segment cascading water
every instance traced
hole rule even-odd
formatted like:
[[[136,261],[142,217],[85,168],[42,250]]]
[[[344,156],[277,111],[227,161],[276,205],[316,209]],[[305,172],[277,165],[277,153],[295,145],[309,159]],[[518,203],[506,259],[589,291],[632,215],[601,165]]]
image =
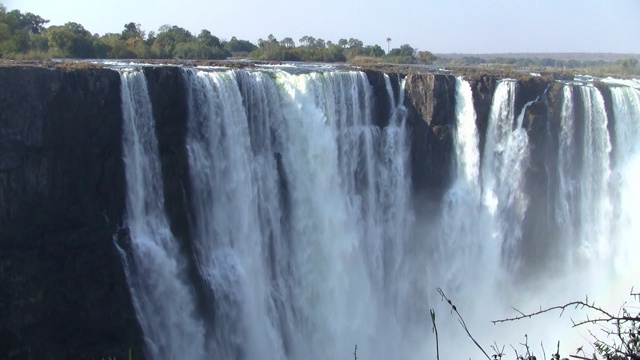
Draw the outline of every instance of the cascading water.
[[[524,178],[531,150],[523,122],[529,103],[525,105],[520,115],[515,119],[516,81],[504,80],[497,84],[490,113],[483,161],[479,170],[477,136],[470,89],[463,79],[457,80],[456,114],[457,118],[454,139],[456,162],[454,181],[444,198],[440,217],[430,234],[439,241],[436,260],[437,268],[430,268],[430,282],[442,287],[462,311],[468,324],[485,324],[502,317],[499,311],[517,305],[519,309],[536,309],[541,306],[561,304],[584,297],[584,291],[589,291],[589,299],[598,298],[602,305],[618,306],[633,283],[638,267],[631,258],[638,232],[631,222],[637,212],[637,192],[629,183],[639,168],[632,163],[637,157],[637,130],[640,125],[640,110],[637,90],[630,87],[612,87],[616,121],[617,169],[613,171],[620,183],[619,208],[621,220],[614,224],[611,217],[614,198],[609,184],[612,170],[609,160],[611,149],[607,127],[608,121],[602,96],[593,85],[564,85],[558,149],[558,179],[555,201],[555,220],[561,230],[557,238],[550,241],[562,249],[563,272],[554,274],[542,281],[529,281],[528,277],[535,279],[537,274],[511,275],[510,271],[518,268],[519,246],[523,239],[522,227],[528,207]],[[584,336],[567,335],[570,324],[555,325],[551,331],[548,325],[557,320],[542,315],[539,323],[503,324],[487,333],[474,333],[481,343],[489,344],[498,339],[508,344],[521,343],[524,333],[549,345],[561,339],[567,344],[584,345]],[[441,331],[446,338],[464,341],[462,330],[443,325]],[[473,349],[444,346],[444,352],[459,357],[468,356]],[[547,265],[547,259],[534,259],[541,269]],[[487,315],[488,309],[494,309],[495,314]]]
[[[391,314],[383,316],[387,303],[399,306],[389,295],[402,253],[396,238],[407,233],[412,216],[405,205],[409,200],[408,147],[403,106],[392,107],[390,125],[382,131],[373,125],[370,112],[372,95],[366,76],[358,72],[313,73],[292,75],[281,71],[253,72],[187,70],[185,74],[188,83],[189,119],[187,144],[193,193],[196,260],[204,281],[210,288],[211,319],[206,320],[210,336],[207,349],[223,358],[316,358],[337,357],[356,342],[371,343],[364,352],[390,351],[373,340],[382,337],[380,322],[392,319]]]
[[[609,261],[608,250],[611,232],[610,226],[612,213],[612,205],[610,201],[609,187],[610,175],[610,159],[611,145],[607,125],[608,121],[603,97],[594,86],[580,86],[580,92],[584,106],[584,132],[581,164],[582,168],[579,174],[580,179],[578,216],[581,221],[578,231],[580,256],[587,258],[602,256],[605,261]]]
[[[640,204],[640,192],[637,186],[637,181],[640,177],[640,89],[629,86],[624,87],[611,87],[615,122],[615,142],[616,146],[614,160],[615,168],[612,174],[613,187],[616,191],[615,198],[618,204],[614,224],[614,241],[610,241],[615,251],[615,274],[619,277],[618,281],[624,286],[637,280],[633,275],[639,272],[636,256],[637,242],[640,235],[640,225],[637,220],[638,216],[638,204]]]
[[[541,218],[556,222],[560,234],[549,243],[559,244],[566,271],[545,282],[528,282],[527,274],[518,273],[522,253],[523,227],[530,207],[525,178],[532,150],[524,123],[531,101],[516,115],[516,80],[498,81],[489,115],[485,147],[481,153],[471,86],[461,77],[456,79],[453,180],[441,203],[426,212],[414,211],[423,207],[411,194],[407,110],[404,106],[404,79],[395,95],[389,75],[384,77],[390,108],[388,125],[382,129],[372,124],[373,94],[365,73],[351,71],[216,70],[184,69],[188,103],[187,146],[191,192],[193,259],[206,295],[202,314],[195,315],[195,300],[184,272],[185,262],[169,229],[164,211],[153,119],[142,73],[123,71],[124,148],[129,196],[127,206],[132,248],[125,254],[132,294],[148,345],[149,358],[290,359],[327,359],[348,357],[357,343],[359,358],[376,360],[399,358],[417,359],[435,355],[428,308],[436,308],[442,358],[468,357],[477,354],[435,290],[439,286],[454,300],[468,324],[479,330],[490,328],[488,321],[504,316],[512,305],[524,310],[583,298],[586,288],[591,298],[610,292],[619,300],[618,285],[628,288],[636,278],[620,276],[638,270],[633,254],[640,229],[634,224],[640,193],[632,184],[640,173],[640,91],[626,86],[611,86],[615,133],[609,134],[603,97],[594,85],[563,84],[556,167],[547,171],[559,180],[553,185],[552,213]],[[473,333],[483,345],[498,341],[517,344],[525,333],[548,344],[567,339],[564,332],[550,330],[547,319],[544,328],[526,323]]]
[[[170,230],[163,206],[164,200],[160,172],[160,163],[151,105],[143,72],[122,70],[120,74],[123,118],[123,148],[127,185],[127,226],[130,233],[130,249],[122,250],[134,304],[145,336],[147,357],[155,359],[201,359],[205,358],[204,339],[204,329],[201,321],[196,318],[193,293],[188,284],[184,268],[185,264],[179,252],[178,245]]]

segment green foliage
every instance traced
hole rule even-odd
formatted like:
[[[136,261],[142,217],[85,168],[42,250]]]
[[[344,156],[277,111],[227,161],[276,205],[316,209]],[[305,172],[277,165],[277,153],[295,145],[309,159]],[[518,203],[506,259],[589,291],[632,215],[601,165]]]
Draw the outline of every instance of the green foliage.
[[[121,34],[121,39],[126,41],[127,40],[132,38],[135,39],[144,39],[145,37],[145,32],[141,30],[141,25],[133,22],[124,25],[124,29]]]
[[[626,58],[620,61],[620,66],[622,67],[622,71],[627,75],[636,74],[638,73],[638,59],[634,58]]]
[[[205,28],[196,37],[184,28],[174,25],[163,25],[156,31],[144,32],[141,24],[134,22],[125,23],[120,33],[99,35],[93,35],[78,23],[69,22],[62,26],[45,27],[48,21],[37,15],[30,13],[21,14],[17,9],[9,11],[0,3],[0,57],[27,58],[33,57],[102,58],[136,59],[157,58],[198,59],[208,60],[224,59],[230,56],[246,56],[261,60],[289,61],[343,62],[354,58],[358,62],[374,62],[387,61],[407,63],[427,62],[436,57],[422,56],[414,57],[415,50],[407,44],[403,45],[393,57],[386,57],[383,48],[378,45],[366,45],[358,38],[342,38],[336,43],[307,35],[299,39],[299,47],[291,37],[285,37],[279,42],[272,33],[265,39],[260,39],[257,46],[249,41],[233,37],[228,41],[222,41]],[[387,39],[388,46],[392,39]]]
[[[5,6],[0,3],[0,58],[7,54],[24,54],[34,50],[42,51],[47,46],[43,46],[42,41],[36,41],[33,45],[31,39],[34,36],[41,36],[44,30],[44,26],[48,21],[37,15],[30,13],[22,13],[18,10],[12,10],[8,12]],[[36,44],[37,48],[31,46]]]
[[[46,33],[49,48],[56,57],[85,58],[91,58],[95,57],[95,53],[93,45],[94,39],[90,32],[85,29],[82,25],[73,22],[69,22],[62,26],[52,26],[47,29]]]
[[[231,53],[242,53],[246,54],[251,52],[257,49],[257,46],[246,40],[239,40],[235,37],[233,37],[227,42],[223,43],[224,49]]]
[[[420,63],[425,64],[431,64],[437,59],[435,55],[432,53],[428,51],[418,51],[417,54],[417,58]]]

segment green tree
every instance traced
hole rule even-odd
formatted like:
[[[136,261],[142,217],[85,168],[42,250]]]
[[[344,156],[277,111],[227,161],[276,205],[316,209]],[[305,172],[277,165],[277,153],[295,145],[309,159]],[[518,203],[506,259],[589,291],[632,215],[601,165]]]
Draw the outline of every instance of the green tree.
[[[417,56],[420,62],[424,64],[431,64],[436,60],[436,56],[432,53],[428,51],[417,51]]]
[[[634,58],[625,58],[620,61],[620,64],[622,68],[624,73],[628,75],[633,74],[637,72],[638,63],[638,59]]]
[[[50,49],[54,49],[54,56],[78,58],[90,58],[95,56],[93,45],[93,38],[90,32],[85,29],[82,25],[74,22],[69,22],[62,26],[52,26],[48,28],[46,33],[48,41],[48,45]]]
[[[385,55],[384,51],[380,46],[376,44],[377,45],[369,46],[365,47],[364,50],[367,56],[376,57],[381,57]]]
[[[41,34],[45,29],[44,25],[50,21],[46,20],[39,16],[31,13],[27,13],[23,14],[18,10],[13,10],[5,13],[3,17],[4,21],[10,28],[14,32],[23,30],[28,32],[30,34]]]
[[[178,44],[191,42],[196,38],[187,30],[177,26],[164,25],[161,26],[151,47],[151,51],[154,57],[161,58],[171,58],[175,57],[174,52]],[[182,53],[184,53],[184,49],[182,49]]]
[[[136,39],[144,39],[145,37],[145,32],[141,30],[141,25],[133,22],[124,25],[124,29],[121,34],[121,39],[126,41],[127,40],[131,38]]]
[[[408,44],[403,44],[400,48],[400,55],[403,56],[414,56],[415,52],[415,49]]]
[[[197,40],[199,44],[206,47],[215,48],[222,48],[222,45],[218,37],[212,35],[210,31],[205,29],[204,28],[198,36],[197,35]]]
[[[363,42],[359,40],[354,38],[350,38],[348,41],[348,44],[349,48],[353,49],[354,48],[361,48],[364,46]]]
[[[94,41],[94,47],[97,57],[101,58],[128,59],[137,58],[136,52],[128,46],[126,41],[122,39],[121,34],[116,34],[113,33],[109,34],[105,34]]]
[[[257,49],[257,46],[250,42],[246,40],[239,40],[234,36],[229,41],[224,44],[224,48],[228,51],[234,53],[249,53]]]
[[[0,4],[0,54],[19,53],[26,53],[33,49],[32,45],[38,45],[39,48],[42,48],[41,41],[32,42],[32,36],[40,36],[44,30],[44,26],[48,21],[37,15],[30,13],[22,13],[18,10],[14,10],[7,12],[5,6]]]
[[[280,45],[287,48],[295,48],[295,44],[294,40],[290,37],[286,37],[280,41]]]

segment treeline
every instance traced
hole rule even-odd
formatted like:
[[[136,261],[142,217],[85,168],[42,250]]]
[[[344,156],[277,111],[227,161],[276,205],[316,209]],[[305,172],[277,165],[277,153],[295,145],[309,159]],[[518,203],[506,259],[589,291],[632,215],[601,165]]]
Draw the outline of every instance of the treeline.
[[[459,58],[449,58],[443,56],[438,59],[438,64],[443,66],[484,67],[501,67],[525,69],[556,69],[579,70],[587,70],[591,73],[595,73],[606,72],[614,74],[623,74],[627,75],[638,74],[640,70],[638,67],[638,59],[631,57],[609,62],[602,60],[580,60],[570,59],[566,60],[549,58],[529,57],[493,57],[488,59],[476,56],[466,56]]]
[[[298,45],[290,36],[279,41],[272,34],[265,39],[258,39],[258,48],[249,54],[250,58],[266,60],[307,61],[342,62],[357,59],[367,59],[371,62],[386,62],[410,64],[422,63],[430,64],[437,58],[429,51],[418,51],[406,43],[399,48],[391,49],[388,54],[378,45],[365,45],[361,40],[353,38],[347,39],[339,39],[336,43],[311,36],[300,37]],[[387,41],[389,45],[391,41],[389,37]]]
[[[22,13],[18,10],[9,11],[0,3],[0,58],[27,59],[70,58],[99,59],[201,59],[205,60],[224,59],[231,57],[246,57],[259,60],[342,62],[358,59],[371,62],[416,63],[431,63],[437,58],[429,51],[418,51],[406,43],[399,48],[391,49],[388,54],[378,45],[364,45],[362,41],[353,38],[339,40],[335,43],[304,35],[297,44],[290,36],[279,41],[273,35],[269,35],[266,40],[259,39],[257,45],[245,40],[240,40],[233,36],[229,41],[219,39],[207,30],[203,30],[196,36],[180,26],[163,25],[157,32],[151,31],[147,33],[141,29],[141,25],[133,22],[125,24],[121,33],[93,34],[78,23],[69,22],[61,26],[45,26],[49,21],[31,13]],[[388,38],[387,42],[388,48],[392,40]]]
[[[44,27],[49,21],[31,13],[22,13],[18,10],[7,11],[0,3],[0,57],[11,58],[80,58],[125,59],[171,58],[186,59],[224,59],[230,56],[232,51],[236,49],[251,51],[256,47],[234,39],[224,44],[207,30],[203,30],[196,37],[186,29],[176,26],[163,25],[158,31],[147,34],[141,30],[140,24],[128,23],[120,33],[110,33],[102,35],[92,34],[79,23],[69,22],[61,26]]]

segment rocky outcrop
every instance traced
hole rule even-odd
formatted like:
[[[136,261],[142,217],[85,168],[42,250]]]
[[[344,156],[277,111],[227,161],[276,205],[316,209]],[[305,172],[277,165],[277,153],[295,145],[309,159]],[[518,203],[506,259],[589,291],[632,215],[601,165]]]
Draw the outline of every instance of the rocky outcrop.
[[[453,153],[453,142],[452,131],[455,120],[455,77],[447,75],[421,74],[412,74],[407,76],[405,88],[405,105],[408,111],[407,118],[412,133],[411,146],[411,161],[412,181],[414,189],[418,194],[425,195],[430,198],[437,199],[443,194],[450,182]]]
[[[141,357],[141,334],[135,315],[118,251],[115,242],[124,212],[125,184],[121,145],[120,81],[117,72],[100,69],[50,70],[42,68],[0,67],[0,203],[0,358],[73,359],[115,356],[125,359],[130,348],[135,358]]]

